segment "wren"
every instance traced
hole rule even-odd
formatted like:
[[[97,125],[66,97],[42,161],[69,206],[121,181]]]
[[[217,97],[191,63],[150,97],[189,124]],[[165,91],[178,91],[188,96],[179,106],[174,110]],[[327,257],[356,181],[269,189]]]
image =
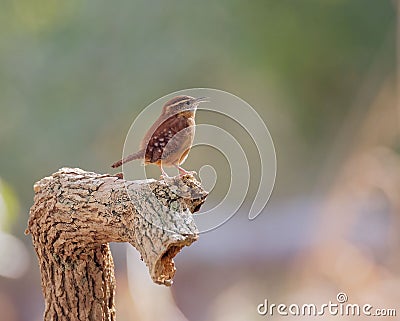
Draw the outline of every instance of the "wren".
[[[154,164],[160,167],[163,176],[168,177],[162,166],[176,167],[182,175],[191,173],[179,166],[185,161],[192,146],[195,132],[195,116],[198,105],[202,102],[208,101],[207,97],[195,98],[188,96],[176,96],[165,103],[162,109],[161,115],[159,117],[150,128],[142,140],[138,151],[112,164],[112,168],[116,168],[130,161],[135,160],[142,159],[145,165],[150,164]]]

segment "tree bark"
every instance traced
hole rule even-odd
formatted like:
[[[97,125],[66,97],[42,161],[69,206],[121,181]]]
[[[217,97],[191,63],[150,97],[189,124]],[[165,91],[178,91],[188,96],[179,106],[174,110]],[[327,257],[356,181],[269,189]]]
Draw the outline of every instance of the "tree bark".
[[[193,219],[192,213],[198,210],[205,200],[207,194],[193,177],[189,175],[161,180],[127,181],[116,176],[98,174],[77,169],[63,168],[49,177],[44,178],[34,185],[35,196],[26,232],[31,234],[39,262],[42,287],[46,306],[43,320],[115,320],[115,310],[114,301],[115,287],[114,266],[108,242],[128,242],[138,250],[147,266],[154,282],[170,286],[175,272],[173,258],[184,246],[188,246],[198,238],[198,232]]]

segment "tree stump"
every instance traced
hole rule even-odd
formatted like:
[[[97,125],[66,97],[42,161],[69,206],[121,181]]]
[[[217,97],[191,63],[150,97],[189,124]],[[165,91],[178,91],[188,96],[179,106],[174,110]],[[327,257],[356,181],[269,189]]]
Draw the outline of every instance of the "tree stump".
[[[170,286],[175,272],[173,258],[184,246],[188,246],[198,238],[198,232],[192,214],[200,208],[208,194],[191,175],[160,180],[127,181],[118,176],[96,174],[79,169],[63,168],[56,173],[37,182],[34,186],[35,195],[29,218],[26,234],[31,234],[38,258],[41,274],[41,281],[45,302],[44,320],[115,320],[115,308],[114,303],[115,287],[114,266],[108,242],[128,242],[140,252],[142,259],[148,267],[152,280],[156,283]]]

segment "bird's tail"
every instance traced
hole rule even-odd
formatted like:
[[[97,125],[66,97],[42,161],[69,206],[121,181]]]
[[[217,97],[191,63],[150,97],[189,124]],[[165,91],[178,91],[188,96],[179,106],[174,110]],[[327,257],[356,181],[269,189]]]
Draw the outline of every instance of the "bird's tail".
[[[126,163],[130,161],[144,158],[144,150],[140,150],[140,151],[134,153],[130,155],[125,158],[118,161],[111,165],[112,168],[116,168],[121,166],[121,165]]]

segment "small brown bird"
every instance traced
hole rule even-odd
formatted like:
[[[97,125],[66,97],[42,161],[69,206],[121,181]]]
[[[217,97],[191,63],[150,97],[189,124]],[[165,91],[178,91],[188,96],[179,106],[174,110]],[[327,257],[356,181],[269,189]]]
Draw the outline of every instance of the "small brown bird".
[[[161,115],[150,128],[141,142],[139,151],[128,156],[114,163],[111,167],[116,168],[127,162],[138,159],[143,159],[145,164],[155,164],[159,166],[162,172],[163,176],[168,176],[163,169],[163,166],[175,166],[181,174],[188,174],[188,172],[180,166],[186,159],[193,142],[195,130],[195,115],[198,105],[202,102],[208,101],[206,97],[196,98],[188,96],[177,96],[166,102],[162,109]]]

